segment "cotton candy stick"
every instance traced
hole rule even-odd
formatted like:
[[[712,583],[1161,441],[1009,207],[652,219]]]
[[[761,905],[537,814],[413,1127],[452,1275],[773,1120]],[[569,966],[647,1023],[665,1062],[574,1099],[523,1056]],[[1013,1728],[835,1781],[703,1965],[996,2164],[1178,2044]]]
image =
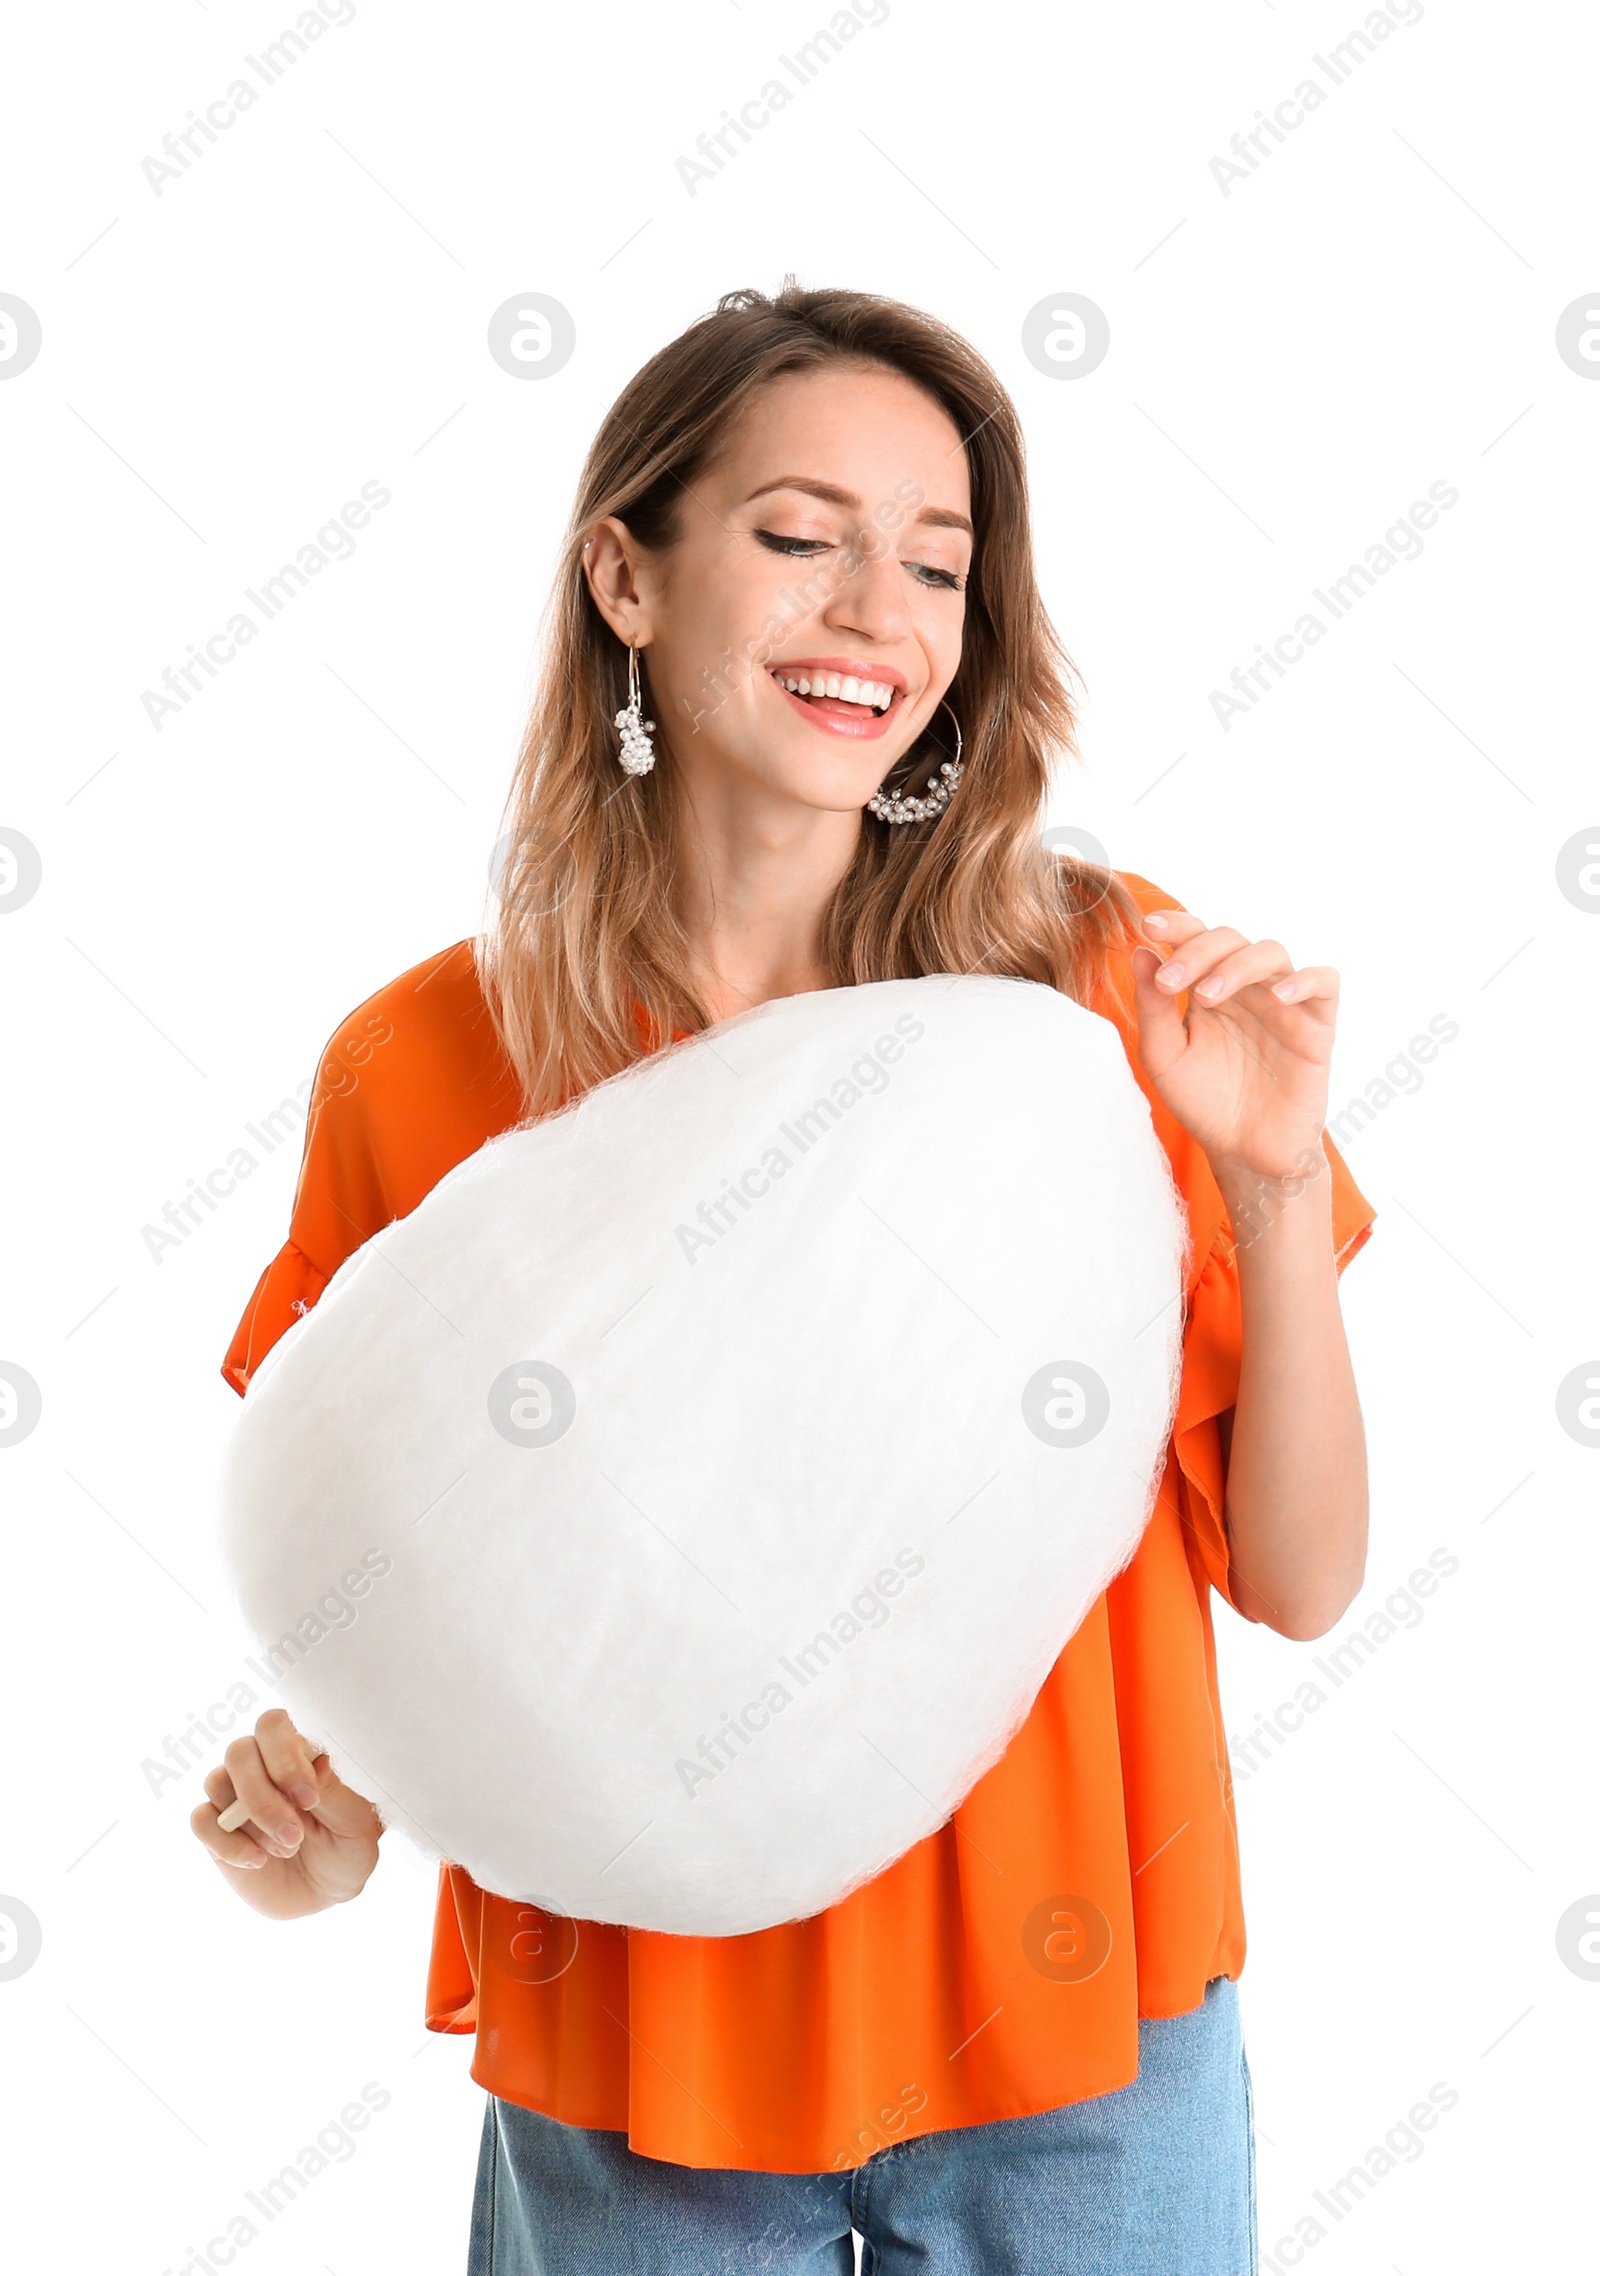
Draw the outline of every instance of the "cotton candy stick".
[[[236,1800],[221,1813],[218,1822],[220,1831],[231,1832],[241,1829],[249,1820],[251,1814],[249,1805],[241,1800]]]

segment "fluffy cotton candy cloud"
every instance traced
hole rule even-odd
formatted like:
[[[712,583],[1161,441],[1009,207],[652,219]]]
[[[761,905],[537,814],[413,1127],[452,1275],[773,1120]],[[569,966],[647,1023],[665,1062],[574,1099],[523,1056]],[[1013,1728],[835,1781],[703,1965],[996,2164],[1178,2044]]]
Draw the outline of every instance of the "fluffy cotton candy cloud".
[[[1007,979],[930,977],[782,998],[613,1079],[558,1116],[492,1141],[353,1257],[255,1375],[224,1478],[226,1537],[244,1608],[264,1645],[281,1638],[324,1584],[376,1550],[393,1566],[356,1621],[305,1650],[282,1686],[289,1709],[391,1823],[492,1890],[572,1916],[682,1933],[739,1934],[822,1910],[934,1830],[1004,1748],[1091,1601],[1133,1552],[1151,1508],[1176,1396],[1187,1224],[1116,1029],[1048,987]]]

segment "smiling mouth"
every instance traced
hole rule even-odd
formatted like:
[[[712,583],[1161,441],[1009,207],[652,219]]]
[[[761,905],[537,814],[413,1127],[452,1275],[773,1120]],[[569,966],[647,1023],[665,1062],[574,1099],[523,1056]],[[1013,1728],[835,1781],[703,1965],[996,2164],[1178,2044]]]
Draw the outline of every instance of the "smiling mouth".
[[[771,675],[781,687],[801,700],[825,708],[841,707],[841,714],[884,716],[900,691],[891,684],[831,672],[807,673],[786,673],[774,671]]]

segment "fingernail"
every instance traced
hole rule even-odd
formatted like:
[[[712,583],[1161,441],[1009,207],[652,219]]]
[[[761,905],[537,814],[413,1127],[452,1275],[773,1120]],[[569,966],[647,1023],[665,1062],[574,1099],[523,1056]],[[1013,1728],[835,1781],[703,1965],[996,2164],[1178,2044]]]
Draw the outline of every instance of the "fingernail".
[[[1196,984],[1195,993],[1202,996],[1213,996],[1218,993],[1222,985],[1220,977],[1214,976],[1209,976]]]
[[[290,1850],[297,1848],[303,1836],[303,1827],[296,1823],[280,1830],[279,1839]]]
[[[1158,930],[1166,930],[1167,920],[1163,915],[1153,913],[1146,916],[1144,920],[1147,929]]]
[[[1273,985],[1273,993],[1281,998],[1292,995],[1295,984],[1292,979],[1285,979]]]
[[[302,1781],[289,1786],[287,1790],[291,1799],[302,1808],[308,1808],[315,1803],[317,1798],[315,1786]]]
[[[1185,975],[1182,963],[1171,962],[1161,965],[1156,974],[1156,978],[1175,988],[1183,981]]]

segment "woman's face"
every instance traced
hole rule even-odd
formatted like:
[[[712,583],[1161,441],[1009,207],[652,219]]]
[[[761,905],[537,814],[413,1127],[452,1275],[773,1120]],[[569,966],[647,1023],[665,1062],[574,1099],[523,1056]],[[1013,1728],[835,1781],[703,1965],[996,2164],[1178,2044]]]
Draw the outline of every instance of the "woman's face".
[[[943,408],[900,374],[881,369],[836,366],[775,381],[745,410],[722,451],[682,498],[679,541],[656,556],[640,550],[619,521],[598,526],[585,556],[597,600],[621,638],[638,644],[648,687],[644,706],[692,791],[740,786],[813,810],[859,811],[934,715],[959,663],[972,539],[968,474],[962,439]]]

